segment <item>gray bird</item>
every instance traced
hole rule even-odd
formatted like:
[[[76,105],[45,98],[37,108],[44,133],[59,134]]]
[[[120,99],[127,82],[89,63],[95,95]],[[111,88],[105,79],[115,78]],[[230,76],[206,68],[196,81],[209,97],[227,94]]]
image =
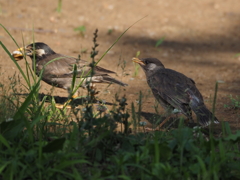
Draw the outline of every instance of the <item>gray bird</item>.
[[[149,87],[151,88],[153,94],[156,99],[164,108],[169,115],[175,108],[180,110],[189,120],[193,121],[192,116],[192,110],[196,114],[198,122],[202,126],[208,126],[212,121],[217,124],[219,123],[218,119],[208,110],[204,103],[203,98],[201,94],[197,88],[194,81],[183,74],[176,71],[170,69],[166,69],[162,63],[158,59],[154,58],[145,58],[143,59],[133,58],[133,61],[139,64],[145,73]]]
[[[56,53],[46,44],[41,42],[35,42],[34,44],[30,44],[17,50],[12,53],[12,56],[17,60],[23,59],[24,55],[29,56],[32,60],[36,60],[36,73],[38,76],[42,69],[45,68],[43,72],[42,79],[45,82],[51,85],[68,90],[69,92],[71,87],[73,75],[73,65],[76,64],[77,68],[76,80],[75,85],[80,83],[82,81],[81,87],[86,88],[86,82],[91,79],[92,84],[99,83],[117,84],[122,86],[126,86],[128,85],[110,76],[109,74],[116,74],[115,72],[105,69],[99,66],[94,66],[94,73],[91,78],[89,73],[91,69],[90,65],[87,61],[81,60],[71,57]],[[77,97],[75,94],[73,98]]]

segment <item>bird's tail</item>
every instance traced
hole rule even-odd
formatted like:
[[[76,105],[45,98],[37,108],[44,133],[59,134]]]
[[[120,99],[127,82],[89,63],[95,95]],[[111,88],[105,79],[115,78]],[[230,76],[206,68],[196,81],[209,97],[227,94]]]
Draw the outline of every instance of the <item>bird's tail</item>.
[[[201,105],[203,106],[195,106],[191,107],[197,116],[198,121],[200,125],[205,126],[207,126],[211,124],[211,122],[215,122],[213,123],[217,124],[219,123],[218,119],[214,116],[213,116],[212,112],[211,112],[207,109],[205,105]]]
[[[115,79],[110,76],[103,76],[103,82],[107,83],[111,83],[109,84],[113,83],[118,84],[122,86],[128,86],[128,84],[127,84]]]

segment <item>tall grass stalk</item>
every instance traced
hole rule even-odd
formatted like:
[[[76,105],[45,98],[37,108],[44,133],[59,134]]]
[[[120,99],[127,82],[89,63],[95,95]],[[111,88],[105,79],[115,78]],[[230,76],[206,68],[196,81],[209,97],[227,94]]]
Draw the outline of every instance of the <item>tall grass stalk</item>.
[[[62,0],[58,0],[57,12],[60,13],[61,13],[62,9]]]

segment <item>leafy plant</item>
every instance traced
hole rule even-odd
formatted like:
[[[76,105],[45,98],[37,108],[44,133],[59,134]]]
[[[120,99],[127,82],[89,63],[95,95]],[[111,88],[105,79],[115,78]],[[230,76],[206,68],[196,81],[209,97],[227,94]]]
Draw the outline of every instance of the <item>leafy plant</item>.
[[[86,29],[86,27],[84,26],[79,26],[75,28],[74,27],[74,31],[78,32],[82,37],[84,37]]]
[[[139,73],[139,71],[140,65],[138,63],[133,63],[134,67],[134,75],[132,76],[136,77]],[[137,59],[139,57],[141,52],[139,51],[137,51],[136,55]]]
[[[155,46],[156,48],[160,46],[163,42],[165,39],[165,37],[160,38],[156,43]]]
[[[114,29],[108,29],[107,34],[110,35],[113,33]]]
[[[83,53],[87,53],[88,49],[86,48],[82,49],[81,49],[80,53],[83,54]]]
[[[25,93],[25,91],[21,88],[20,81],[20,77],[16,75],[16,72],[12,77],[8,77],[8,79],[7,83],[0,83],[0,123],[4,121],[11,121],[12,119],[12,114],[14,114],[17,110],[19,107],[20,102],[20,98],[17,94]],[[4,73],[0,75],[0,76],[4,76]]]
[[[234,57],[239,57],[240,55],[240,53],[238,53],[234,55],[236,56]]]
[[[229,96],[230,100],[230,104],[225,104],[224,107],[227,108],[239,109],[240,107],[240,96],[233,97],[232,95]]]
[[[59,13],[61,13],[62,9],[62,0],[58,0],[58,4],[57,11]]]

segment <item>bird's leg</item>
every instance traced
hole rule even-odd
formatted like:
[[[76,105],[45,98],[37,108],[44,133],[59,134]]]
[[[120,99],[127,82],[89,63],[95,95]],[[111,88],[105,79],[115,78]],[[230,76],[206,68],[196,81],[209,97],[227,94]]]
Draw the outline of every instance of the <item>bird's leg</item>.
[[[161,123],[158,127],[160,130],[161,128],[171,117],[170,115],[169,117],[168,117],[163,121]]]
[[[163,129],[152,128],[147,127],[145,128],[146,132],[159,131],[165,131],[167,130]]]
[[[158,125],[158,129],[162,129],[160,128],[169,120],[171,116],[170,116],[172,113],[173,109],[169,106],[162,106],[165,108],[165,112],[163,116],[164,117],[166,118]]]
[[[157,125],[159,126],[155,128],[150,128],[146,127],[145,130],[150,131],[156,131],[156,130],[161,131],[165,131],[166,130],[160,128],[172,117],[170,116],[166,117],[160,124],[161,125]]]
[[[56,105],[57,108],[62,109],[65,107],[68,109],[69,109],[72,107],[68,105],[72,100],[78,97],[78,92],[76,92],[70,97],[72,98],[70,98],[62,105]],[[70,90],[68,90],[68,91],[70,95]]]
[[[190,124],[194,124],[194,121],[192,117],[192,113],[191,109],[188,109],[186,116],[187,116],[187,123],[188,127]]]
[[[169,107],[167,108],[166,109],[166,114],[165,112],[166,117],[160,124],[158,127],[159,129],[172,117],[173,113],[177,119],[178,114],[182,112],[181,111],[177,109]]]
[[[192,117],[188,117],[187,120],[188,123],[191,123],[189,122],[194,123],[194,121]]]
[[[90,90],[89,94],[90,92],[90,99],[94,101],[95,99],[96,101],[96,99],[95,95],[99,94],[99,91],[97,91],[97,87],[96,89],[95,84],[92,83],[88,86],[90,86],[89,90],[90,88],[89,92]]]

